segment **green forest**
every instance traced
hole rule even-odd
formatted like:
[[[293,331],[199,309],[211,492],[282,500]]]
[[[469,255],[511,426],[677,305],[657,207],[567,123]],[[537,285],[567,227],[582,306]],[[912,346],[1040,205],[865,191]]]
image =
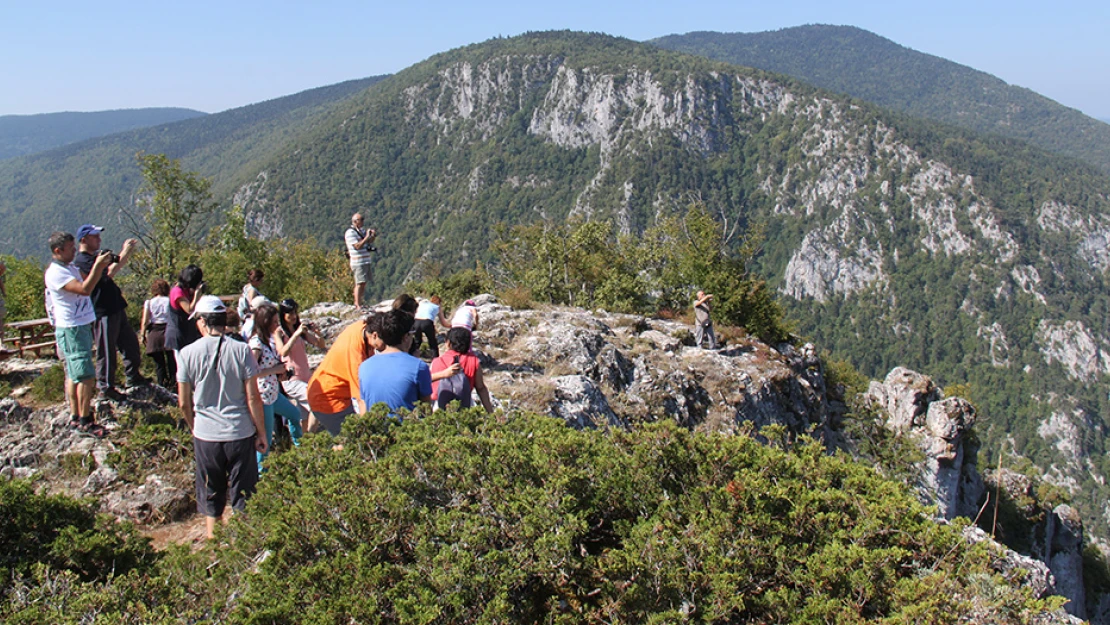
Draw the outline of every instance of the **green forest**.
[[[236,126],[223,114],[183,123],[229,124],[228,128],[266,128],[241,146],[230,135],[204,143],[198,133],[192,154],[180,163],[210,179],[219,207],[200,223],[219,224],[238,188],[242,225],[280,235],[270,249],[313,237],[327,256],[340,252],[340,239],[352,212],[361,211],[379,232],[372,296],[394,296],[404,283],[446,279],[458,270],[487,273],[495,283],[538,291],[536,297],[571,302],[571,294],[498,263],[506,247],[542,242],[534,228],[571,222],[611,224],[611,231],[592,233],[606,247],[644,234],[698,204],[732,236],[725,247],[743,261],[746,283],[783,288],[788,264],[810,233],[848,228],[836,250],[847,258],[857,253],[862,239],[883,252],[877,262],[885,280],[822,300],[779,296],[787,328],[876,379],[898,364],[934,377],[942,386],[963,385],[981,412],[979,425],[986,459],[1004,446],[1046,470],[1055,464],[1076,482],[1074,501],[1093,535],[1105,536],[1107,389],[1104,374],[1087,381],[1071,376],[1059,362],[1047,363],[1038,335],[1041,323],[1080,323],[1102,342],[1106,336],[1106,311],[1110,308],[1105,272],[1076,254],[1083,236],[1037,224],[1043,205],[1066,205],[1080,223],[1096,223],[1110,215],[1110,182],[1104,171],[1012,139],[913,118],[800,83],[798,80],[597,34],[534,33],[512,39],[496,39],[435,56],[371,86],[347,90],[340,98],[310,98],[299,105],[275,102],[257,126]],[[141,176],[131,153],[124,162],[96,160],[86,148],[0,164],[0,214],[5,222],[24,228],[34,220],[40,229],[11,232],[44,232],[48,213],[37,209],[10,223],[10,212],[17,206],[51,206],[48,171],[60,171],[55,187],[78,184],[67,168],[78,162],[135,181],[126,193],[137,193]],[[935,234],[920,216],[951,207],[952,229],[968,241],[966,250],[950,253],[926,248],[922,241]],[[1054,412],[1076,421],[1082,458],[1067,457],[1037,430]],[[637,277],[629,272],[599,292],[634,307],[668,303],[636,301]],[[981,332],[997,323],[1010,344],[1003,364],[993,365],[989,342]],[[1003,254],[975,220],[982,216],[1012,239],[1012,250]],[[608,267],[641,267],[605,255],[584,256],[583,272],[600,257]],[[951,171],[951,181],[923,186],[929,172]],[[227,163],[218,176],[190,163]],[[1035,290],[1013,276],[1037,270]],[[113,187],[94,175],[86,185]]]
[[[663,37],[647,42],[663,48],[788,75],[818,87],[845,94],[893,110],[973,130],[1022,140],[1059,154],[1079,158],[1110,173],[1110,126],[1025,88],[1008,84],[995,76],[932,55],[921,53],[859,28],[847,26],[810,25],[758,33],[697,32]]]

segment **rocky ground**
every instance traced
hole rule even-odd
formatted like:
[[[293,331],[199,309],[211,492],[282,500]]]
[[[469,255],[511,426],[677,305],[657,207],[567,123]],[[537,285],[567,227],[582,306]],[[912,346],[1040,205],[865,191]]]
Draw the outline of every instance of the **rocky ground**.
[[[634,427],[638,424],[668,418],[697,430],[758,433],[763,426],[777,425],[781,436],[814,435],[832,448],[851,448],[839,425],[845,406],[830,400],[822,365],[812,345],[774,347],[734,330],[721,350],[695,348],[690,324],[631,315],[553,307],[514,311],[488,295],[477,298],[481,321],[474,340],[496,408],[543,412],[580,428]],[[131,390],[122,401],[97,401],[98,416],[112,432],[104,441],[82,436],[67,427],[68,415],[63,404],[35,402],[28,388],[33,378],[54,362],[9,360],[0,364],[0,378],[13,388],[9,397],[0,401],[0,475],[38,478],[45,490],[97,498],[104,512],[138,523],[159,548],[171,543],[202,541],[204,523],[195,513],[189,438],[177,421],[176,395],[158,386]],[[963,400],[945,397],[926,376],[898,368],[882,382],[874,382],[867,395],[880,425],[918,447],[925,459],[911,481],[922,499],[937,505],[939,520],[975,515],[985,489],[965,434],[974,422],[974,409]],[[1048,519],[1053,525],[1033,560],[998,546],[1000,571],[1022,570],[1036,593],[1061,592],[1083,603],[1081,578],[1075,576],[1083,530],[1065,522],[1069,510],[1061,509]],[[360,315],[352,306],[323,303],[303,312],[329,341]],[[1079,537],[1062,549],[1052,538],[1068,532]],[[978,529],[967,536],[972,541],[992,540]],[[323,354],[309,358],[315,365]]]

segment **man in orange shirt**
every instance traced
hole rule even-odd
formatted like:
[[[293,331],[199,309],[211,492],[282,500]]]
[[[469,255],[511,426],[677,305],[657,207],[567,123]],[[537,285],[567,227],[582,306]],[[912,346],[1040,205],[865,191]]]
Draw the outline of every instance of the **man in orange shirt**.
[[[358,371],[363,361],[374,355],[376,346],[384,348],[384,343],[378,338],[376,314],[371,312],[364,320],[353,323],[339,334],[310,379],[307,390],[309,406],[317,421],[333,436],[339,436],[344,421],[349,415],[365,413],[367,408],[361,400]],[[431,377],[434,381],[456,374],[461,370],[457,363]]]
[[[347,416],[366,411],[359,396],[358,369],[362,362],[374,354],[370,341],[370,334],[367,329],[373,315],[351,324],[340,333],[311,377],[307,389],[309,406],[317,421],[332,435],[338,435]]]

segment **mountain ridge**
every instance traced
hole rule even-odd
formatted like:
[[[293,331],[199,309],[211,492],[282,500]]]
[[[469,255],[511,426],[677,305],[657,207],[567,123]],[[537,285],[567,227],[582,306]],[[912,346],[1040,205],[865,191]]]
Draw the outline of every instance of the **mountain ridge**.
[[[647,42],[662,47],[793,76],[808,83],[901,111],[978,131],[1003,135],[1031,142],[1049,150],[1083,159],[1110,173],[1110,128],[1081,112],[1058,103],[1027,88],[1011,85],[991,74],[930,54],[922,53],[865,30],[851,26],[809,25],[755,33],[723,33],[704,31],[660,37]]]
[[[90,112],[62,112],[26,115],[0,115],[0,160],[36,153],[89,139],[140,128],[155,126],[201,117],[208,113],[185,108],[162,107],[133,109],[119,109]]]
[[[427,273],[491,262],[487,249],[499,224],[575,218],[611,221],[618,232],[635,236],[655,219],[696,197],[734,224],[768,224],[757,270],[781,291],[799,330],[874,377],[903,364],[947,383],[969,383],[986,416],[982,433],[989,450],[1011,445],[1071,493],[1094,533],[1106,532],[1101,486],[1106,376],[1110,369],[1090,347],[1108,343],[1100,311],[1110,309],[1102,274],[1110,262],[1097,243],[1110,235],[1110,182],[1100,170],[1020,142],[911,118],[769,73],[667,52],[655,55],[648,46],[598,35],[541,33],[460,48],[407,69],[337,109],[298,142],[277,155],[240,196],[251,222],[270,236],[312,235],[336,243],[349,214],[359,209],[380,231],[373,289],[378,295]]]
[[[108,225],[105,245],[118,245],[127,233],[109,226],[118,222],[118,211],[132,202],[130,196],[139,188],[140,177],[135,158],[136,152],[164,153],[212,179],[215,197],[230,197],[232,189],[247,181],[242,172],[253,163],[261,161],[292,136],[306,129],[333,104],[381,81],[381,76],[343,82],[164,126],[129,131],[83,141],[36,154],[0,162],[0,221],[6,228],[3,243],[10,253],[46,258],[40,242],[23,234],[73,229],[84,221]],[[58,170],[68,171],[68,175],[56,176]]]

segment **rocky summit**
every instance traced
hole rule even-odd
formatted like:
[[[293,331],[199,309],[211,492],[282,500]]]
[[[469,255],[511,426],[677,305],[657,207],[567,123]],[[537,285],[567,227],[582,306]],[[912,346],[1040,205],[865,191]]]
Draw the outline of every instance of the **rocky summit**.
[[[823,364],[812,344],[771,346],[729,328],[722,348],[713,351],[693,346],[692,326],[680,321],[562,307],[516,310],[484,295],[475,298],[481,317],[474,341],[496,409],[533,411],[560,419],[575,428],[634,428],[643,423],[667,419],[704,433],[769,435],[779,444],[807,434],[824,441],[829,450],[857,448],[841,426],[847,407],[830,393]],[[969,543],[986,542],[996,553],[998,573],[1013,583],[1026,585],[1036,596],[1063,595],[1072,615],[1107,623],[1106,598],[1086,596],[1081,552],[1084,544],[1082,521],[1066,504],[1039,515],[1030,478],[1011,472],[994,472],[985,479],[978,473],[974,407],[961,398],[949,398],[926,376],[899,367],[869,389],[865,398],[879,425],[923,454],[909,482],[920,499],[935,506],[938,523],[960,517],[978,519],[999,490],[1027,504],[1026,517],[1040,519],[1012,541],[1024,545],[1024,556],[998,543],[984,530],[971,526],[964,534]],[[103,512],[139,523],[152,537],[194,516],[191,457],[187,434],[176,422],[175,395],[158,387],[132,390],[122,401],[98,401],[98,416],[113,432],[106,440],[79,437],[68,425],[64,405],[31,406],[24,388],[0,403],[0,474],[9,477],[37,477],[44,490],[98,498]],[[360,316],[354,306],[322,303],[303,312],[329,340]],[[159,460],[157,471],[135,469],[135,453]],[[1042,622],[1075,622],[1072,616],[1057,613]],[[169,533],[171,541],[195,537],[185,530]]]

